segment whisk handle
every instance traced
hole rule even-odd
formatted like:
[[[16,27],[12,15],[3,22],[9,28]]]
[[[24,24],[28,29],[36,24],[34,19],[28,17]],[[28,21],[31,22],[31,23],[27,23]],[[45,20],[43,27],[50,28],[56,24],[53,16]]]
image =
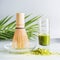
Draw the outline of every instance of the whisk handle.
[[[24,27],[24,13],[16,13],[16,27]]]

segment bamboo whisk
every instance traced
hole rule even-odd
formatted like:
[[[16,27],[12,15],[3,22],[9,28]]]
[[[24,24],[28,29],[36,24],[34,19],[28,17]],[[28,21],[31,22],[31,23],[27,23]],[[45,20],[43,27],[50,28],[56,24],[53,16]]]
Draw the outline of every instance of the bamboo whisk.
[[[28,47],[29,43],[28,38],[26,31],[24,27],[24,13],[16,13],[16,28],[13,39],[12,43],[12,47],[15,48],[24,48]]]

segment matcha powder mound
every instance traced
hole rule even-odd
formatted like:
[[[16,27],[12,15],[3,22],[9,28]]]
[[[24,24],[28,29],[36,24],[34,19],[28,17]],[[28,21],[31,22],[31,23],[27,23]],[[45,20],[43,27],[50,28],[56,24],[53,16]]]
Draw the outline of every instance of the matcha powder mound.
[[[52,53],[47,49],[43,49],[39,48],[35,50],[32,50],[32,54],[37,55],[51,55]]]

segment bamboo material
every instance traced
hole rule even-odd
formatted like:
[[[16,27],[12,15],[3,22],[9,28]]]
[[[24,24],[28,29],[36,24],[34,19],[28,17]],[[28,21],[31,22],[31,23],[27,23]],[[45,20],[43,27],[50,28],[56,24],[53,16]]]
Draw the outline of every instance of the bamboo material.
[[[16,28],[13,39],[12,46],[14,48],[25,48],[29,46],[28,36],[27,35],[26,31],[24,27],[24,13],[17,13],[16,16]]]
[[[16,27],[24,27],[24,13],[16,13]]]

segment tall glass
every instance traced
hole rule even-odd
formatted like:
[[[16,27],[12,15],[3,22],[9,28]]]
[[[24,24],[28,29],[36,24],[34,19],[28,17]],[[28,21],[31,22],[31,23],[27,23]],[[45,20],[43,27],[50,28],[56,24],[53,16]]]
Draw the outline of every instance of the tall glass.
[[[48,46],[50,43],[50,23],[48,19],[44,17],[42,17],[39,21],[39,33],[38,37],[39,45],[46,46]]]

